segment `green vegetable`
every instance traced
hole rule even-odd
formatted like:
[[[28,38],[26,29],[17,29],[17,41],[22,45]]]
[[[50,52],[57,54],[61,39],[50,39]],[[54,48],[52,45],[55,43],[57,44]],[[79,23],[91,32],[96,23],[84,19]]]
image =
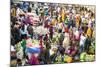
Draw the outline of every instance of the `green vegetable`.
[[[85,61],[90,62],[95,60],[95,55],[88,55],[87,53],[85,60]]]
[[[84,52],[80,54],[80,61],[83,61],[81,62],[85,61],[86,53],[87,52]]]
[[[95,52],[95,46],[93,45],[92,44],[89,48],[89,53],[94,54]]]

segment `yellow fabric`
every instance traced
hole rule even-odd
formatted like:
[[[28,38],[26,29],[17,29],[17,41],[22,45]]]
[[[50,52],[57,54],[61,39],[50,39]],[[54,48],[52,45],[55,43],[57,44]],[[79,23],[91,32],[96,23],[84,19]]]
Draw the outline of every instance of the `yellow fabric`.
[[[12,8],[12,11],[11,16],[16,16],[16,9],[14,8]]]
[[[76,25],[78,28],[79,24],[79,19],[77,17],[76,21]]]
[[[70,63],[72,62],[72,57],[66,57],[65,60],[65,62]]]
[[[62,13],[61,17],[62,15],[62,22],[64,22],[65,18],[65,13],[63,9]]]
[[[52,25],[56,25],[57,21],[56,19],[52,19]]]
[[[87,31],[87,35],[90,36],[91,36],[92,32],[91,28],[88,28]]]

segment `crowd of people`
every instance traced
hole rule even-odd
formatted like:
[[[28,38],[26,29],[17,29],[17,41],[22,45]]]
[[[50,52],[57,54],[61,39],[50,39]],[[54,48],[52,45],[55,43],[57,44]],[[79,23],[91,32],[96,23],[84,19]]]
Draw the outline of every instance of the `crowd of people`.
[[[55,3],[50,3],[32,2],[23,2],[15,3],[11,2],[11,63],[12,67],[15,65],[34,65],[51,64],[64,63],[83,62],[94,61],[95,59],[95,9],[93,10],[89,7],[95,7],[93,6],[89,6],[87,7],[83,5],[74,5]]]

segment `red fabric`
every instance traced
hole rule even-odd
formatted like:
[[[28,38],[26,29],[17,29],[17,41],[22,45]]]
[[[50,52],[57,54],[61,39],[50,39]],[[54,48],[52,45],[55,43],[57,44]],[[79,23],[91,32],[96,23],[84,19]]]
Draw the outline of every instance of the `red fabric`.
[[[68,27],[65,28],[65,29],[66,34],[67,33],[69,32]]]
[[[43,48],[43,38],[44,37],[40,36],[40,48]]]

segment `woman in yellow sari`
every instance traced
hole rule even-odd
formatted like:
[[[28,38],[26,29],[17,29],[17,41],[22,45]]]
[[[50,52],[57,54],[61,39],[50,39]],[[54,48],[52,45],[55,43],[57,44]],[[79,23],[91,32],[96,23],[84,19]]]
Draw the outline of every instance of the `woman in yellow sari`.
[[[90,37],[92,36],[92,29],[89,27],[87,30],[86,35]]]
[[[65,20],[65,10],[63,9],[61,14],[62,20],[63,23]]]

